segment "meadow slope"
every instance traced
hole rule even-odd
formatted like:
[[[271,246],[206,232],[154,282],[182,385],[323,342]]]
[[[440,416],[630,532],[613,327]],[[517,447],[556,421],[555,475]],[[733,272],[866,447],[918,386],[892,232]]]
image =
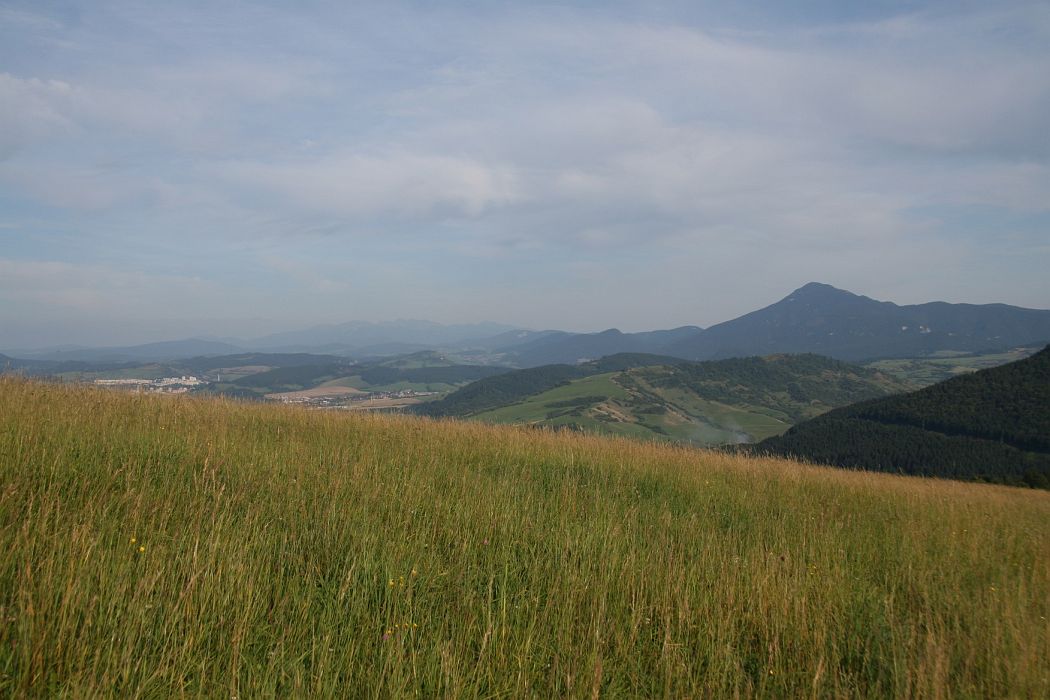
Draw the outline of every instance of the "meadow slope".
[[[1050,493],[836,470],[631,441],[417,418],[315,412],[218,400],[139,396],[0,378],[0,696],[238,697],[306,696],[593,697],[667,696],[902,697],[1048,697],[1050,691]]]

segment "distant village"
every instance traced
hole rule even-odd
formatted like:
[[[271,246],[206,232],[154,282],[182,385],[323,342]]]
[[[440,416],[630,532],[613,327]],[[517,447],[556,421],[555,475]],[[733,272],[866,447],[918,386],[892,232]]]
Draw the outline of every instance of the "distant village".
[[[354,410],[398,410],[419,402],[426,397],[435,396],[441,392],[419,391],[411,389],[400,390],[364,392],[349,394],[345,393],[305,391],[280,394],[268,394],[267,398],[287,404],[294,404],[314,408],[320,408]]]
[[[367,392],[336,387],[332,388],[319,388],[288,392],[267,394],[262,398],[287,404],[294,404],[312,408],[346,409],[353,410],[398,410],[440,392],[420,391],[409,389]],[[107,379],[96,379],[92,382],[97,386],[115,389],[157,394],[184,394],[212,383],[208,380],[192,376],[180,376],[155,379],[129,378]]]
[[[131,389],[142,392],[168,394],[188,393],[191,389],[209,383],[194,376],[182,376],[180,377],[168,377],[157,379],[142,379],[132,378],[110,379],[94,379],[94,385],[114,388]]]

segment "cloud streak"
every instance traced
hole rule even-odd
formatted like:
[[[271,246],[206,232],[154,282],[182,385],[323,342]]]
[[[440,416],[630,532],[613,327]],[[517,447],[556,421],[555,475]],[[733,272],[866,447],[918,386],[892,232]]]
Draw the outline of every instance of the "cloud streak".
[[[509,168],[486,164],[473,159],[398,151],[372,155],[351,153],[331,155],[296,162],[274,163],[236,162],[219,167],[218,176],[236,185],[259,189],[266,193],[279,195],[292,203],[314,211],[351,216],[425,216],[436,213],[477,217],[487,209],[519,200],[513,172]]]

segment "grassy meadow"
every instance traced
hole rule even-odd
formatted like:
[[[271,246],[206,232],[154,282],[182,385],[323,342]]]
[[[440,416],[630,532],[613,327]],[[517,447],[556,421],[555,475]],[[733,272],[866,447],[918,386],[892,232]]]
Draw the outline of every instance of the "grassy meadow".
[[[1049,697],[1050,686],[1050,493],[828,469],[633,441],[482,424],[304,410],[218,400],[145,396],[0,378],[0,696],[61,697],[743,697]]]

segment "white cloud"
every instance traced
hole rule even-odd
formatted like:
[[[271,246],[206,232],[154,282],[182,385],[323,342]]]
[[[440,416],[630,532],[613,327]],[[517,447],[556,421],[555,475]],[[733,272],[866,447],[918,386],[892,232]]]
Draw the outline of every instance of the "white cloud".
[[[22,79],[6,73],[0,73],[0,159],[8,157],[20,149],[49,137],[58,132],[70,133],[75,127],[68,117],[72,88],[67,82],[54,80]]]
[[[694,28],[607,23],[586,31],[577,26],[558,27],[541,34],[549,49],[605,69],[597,83],[622,88],[636,87],[638,94],[654,96],[682,111],[718,116],[742,125],[819,129],[824,137],[859,138],[935,151],[994,152],[1038,149],[1040,157],[1050,156],[1043,120],[1050,107],[1050,54],[1044,48],[1015,48],[1001,39],[1004,32],[1025,31],[1007,23],[1020,21],[1018,17],[992,14],[977,18],[909,17],[902,24],[908,28],[880,41],[860,40],[856,36],[871,25],[827,26],[818,33],[784,31],[776,34],[726,34]],[[881,35],[888,25],[875,23]]]
[[[236,163],[218,167],[216,172],[233,184],[256,188],[267,194],[278,194],[296,205],[312,210],[344,215],[369,216],[382,214],[395,217],[448,214],[471,217],[480,215],[487,209],[517,201],[520,197],[513,172],[509,167],[487,164],[471,158],[424,154],[394,150],[379,155],[345,154],[282,164]]]

